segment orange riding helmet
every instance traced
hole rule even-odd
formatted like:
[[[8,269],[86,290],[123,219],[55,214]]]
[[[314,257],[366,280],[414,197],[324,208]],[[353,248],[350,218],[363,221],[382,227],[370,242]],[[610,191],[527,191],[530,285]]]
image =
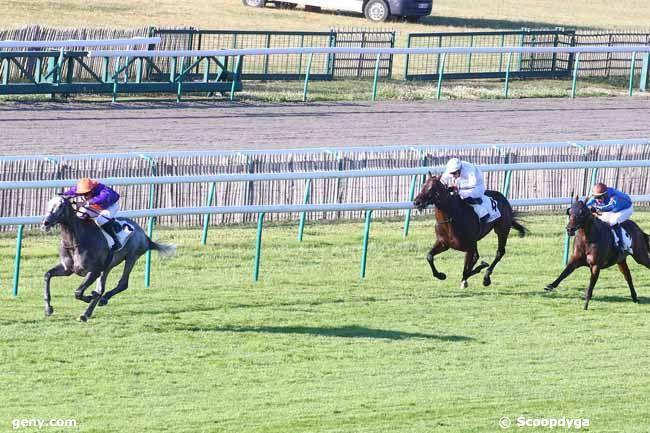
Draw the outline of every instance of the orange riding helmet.
[[[76,192],[79,194],[86,194],[90,192],[98,185],[98,181],[95,180],[90,178],[81,178],[78,182],[76,188]]]

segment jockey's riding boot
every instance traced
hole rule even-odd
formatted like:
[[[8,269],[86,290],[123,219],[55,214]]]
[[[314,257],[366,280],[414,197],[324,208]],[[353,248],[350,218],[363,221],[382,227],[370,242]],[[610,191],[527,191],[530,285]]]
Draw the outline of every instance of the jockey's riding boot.
[[[622,233],[622,229],[620,224],[616,224],[611,227],[615,231],[618,238],[618,247],[621,251],[625,252],[625,246],[623,237]]]
[[[110,222],[103,225],[102,228],[113,240],[114,244],[111,249],[114,252],[120,249],[122,246],[117,236],[116,227],[115,228],[116,223]]]

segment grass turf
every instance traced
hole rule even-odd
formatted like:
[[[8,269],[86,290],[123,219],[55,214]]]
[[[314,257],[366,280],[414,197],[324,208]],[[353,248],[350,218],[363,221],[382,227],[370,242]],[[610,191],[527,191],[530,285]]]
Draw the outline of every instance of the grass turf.
[[[332,27],[342,28],[359,27],[387,28],[398,30],[402,39],[409,32],[426,32],[498,29],[517,30],[523,28],[553,28],[557,26],[570,28],[627,29],[648,29],[650,10],[643,0],[629,0],[618,2],[610,2],[603,0],[575,0],[571,2],[556,0],[541,1],[537,0],[434,0],[431,16],[425,18],[419,23],[410,23],[404,20],[396,20],[378,24],[368,21],[360,15],[336,13],[330,10],[320,13],[306,12],[300,7],[295,10],[278,9],[271,6],[262,9],[245,7],[240,0],[158,0],[153,7],[145,7],[130,0],[61,0],[45,2],[35,2],[31,0],[3,0],[4,11],[0,16],[0,29],[35,24],[62,27],[101,27],[108,26],[126,28],[153,26],[168,27],[191,26],[208,29],[256,29],[273,30],[326,31]]]
[[[402,238],[400,221],[373,222],[366,280],[358,279],[363,222],[308,225],[303,243],[297,242],[295,224],[270,226],[264,232],[261,280],[254,284],[251,278],[255,230],[252,226],[213,228],[206,248],[199,245],[199,230],[157,230],[155,238],[179,244],[178,255],[167,262],[154,259],[152,288],[142,288],[143,260],[132,275],[131,288],[97,311],[88,324],[74,322],[85,306],[72,298],[79,277],[53,279],[54,316],[43,318],[42,274],[56,262],[56,237],[30,233],[24,243],[20,293],[14,300],[8,291],[13,269],[14,239],[5,235],[0,240],[0,281],[4,282],[0,300],[0,336],[2,404],[0,408],[0,431],[11,431],[13,418],[77,419],[77,428],[45,431],[112,432],[497,432],[500,416],[539,418],[588,418],[593,432],[647,432],[649,378],[647,374],[647,311],[650,306],[650,272],[634,263],[631,268],[641,303],[633,304],[622,276],[615,268],[602,272],[588,312],[582,311],[581,293],[589,279],[586,269],[578,270],[552,295],[541,289],[561,272],[564,216],[527,216],[528,238],[511,238],[507,255],[493,273],[493,285],[485,289],[475,276],[466,290],[458,288],[463,256],[455,251],[440,255],[436,264],[449,276],[445,282],[433,280],[424,257],[432,242],[433,221],[429,218],[415,220],[409,238]],[[493,257],[496,240],[493,234],[479,245],[484,259]],[[650,226],[650,213],[638,213],[634,218],[647,230]]]

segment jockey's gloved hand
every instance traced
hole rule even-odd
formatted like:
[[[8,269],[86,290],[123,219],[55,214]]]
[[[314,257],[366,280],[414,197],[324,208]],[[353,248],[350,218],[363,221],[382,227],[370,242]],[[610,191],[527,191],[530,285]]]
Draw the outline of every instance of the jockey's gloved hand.
[[[599,210],[596,208],[592,206],[593,207],[590,207],[591,214],[592,213],[597,213],[595,214],[599,213]]]

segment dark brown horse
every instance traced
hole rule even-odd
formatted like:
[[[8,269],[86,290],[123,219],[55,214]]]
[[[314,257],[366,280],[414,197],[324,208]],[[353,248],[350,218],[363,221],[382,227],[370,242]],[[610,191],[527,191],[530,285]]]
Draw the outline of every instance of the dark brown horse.
[[[438,272],[434,264],[434,256],[451,248],[465,252],[465,260],[461,288],[467,288],[467,279],[487,268],[483,280],[484,287],[491,284],[491,274],[494,268],[504,255],[508,236],[511,228],[517,229],[521,238],[525,235],[526,229],[515,220],[514,211],[505,197],[497,191],[486,191],[486,195],[496,201],[501,217],[489,223],[481,224],[474,210],[444,184],[438,176],[432,176],[430,172],[421,191],[414,200],[414,206],[421,210],[432,204],[436,207],[435,215],[436,221],[436,241],[427,256],[434,277],[441,280],[447,279],[443,272]],[[493,261],[490,265],[483,261],[475,268],[479,255],[477,248],[477,242],[485,236],[494,229],[498,237],[498,245],[496,255]]]
[[[585,291],[584,299],[585,299],[584,307],[586,311],[601,269],[607,268],[617,264],[629,287],[632,300],[637,303],[637,295],[633,285],[630,271],[626,262],[627,255],[614,244],[614,237],[609,225],[595,217],[585,203],[576,198],[568,212],[569,220],[566,229],[570,236],[576,236],[572,255],[566,267],[557,279],[544,288],[548,291],[552,291],[568,276],[578,267],[586,266],[590,268],[591,275],[589,284]],[[650,269],[650,240],[647,234],[643,232],[635,222],[628,220],[620,224],[630,236],[632,240],[633,259],[638,263]]]

